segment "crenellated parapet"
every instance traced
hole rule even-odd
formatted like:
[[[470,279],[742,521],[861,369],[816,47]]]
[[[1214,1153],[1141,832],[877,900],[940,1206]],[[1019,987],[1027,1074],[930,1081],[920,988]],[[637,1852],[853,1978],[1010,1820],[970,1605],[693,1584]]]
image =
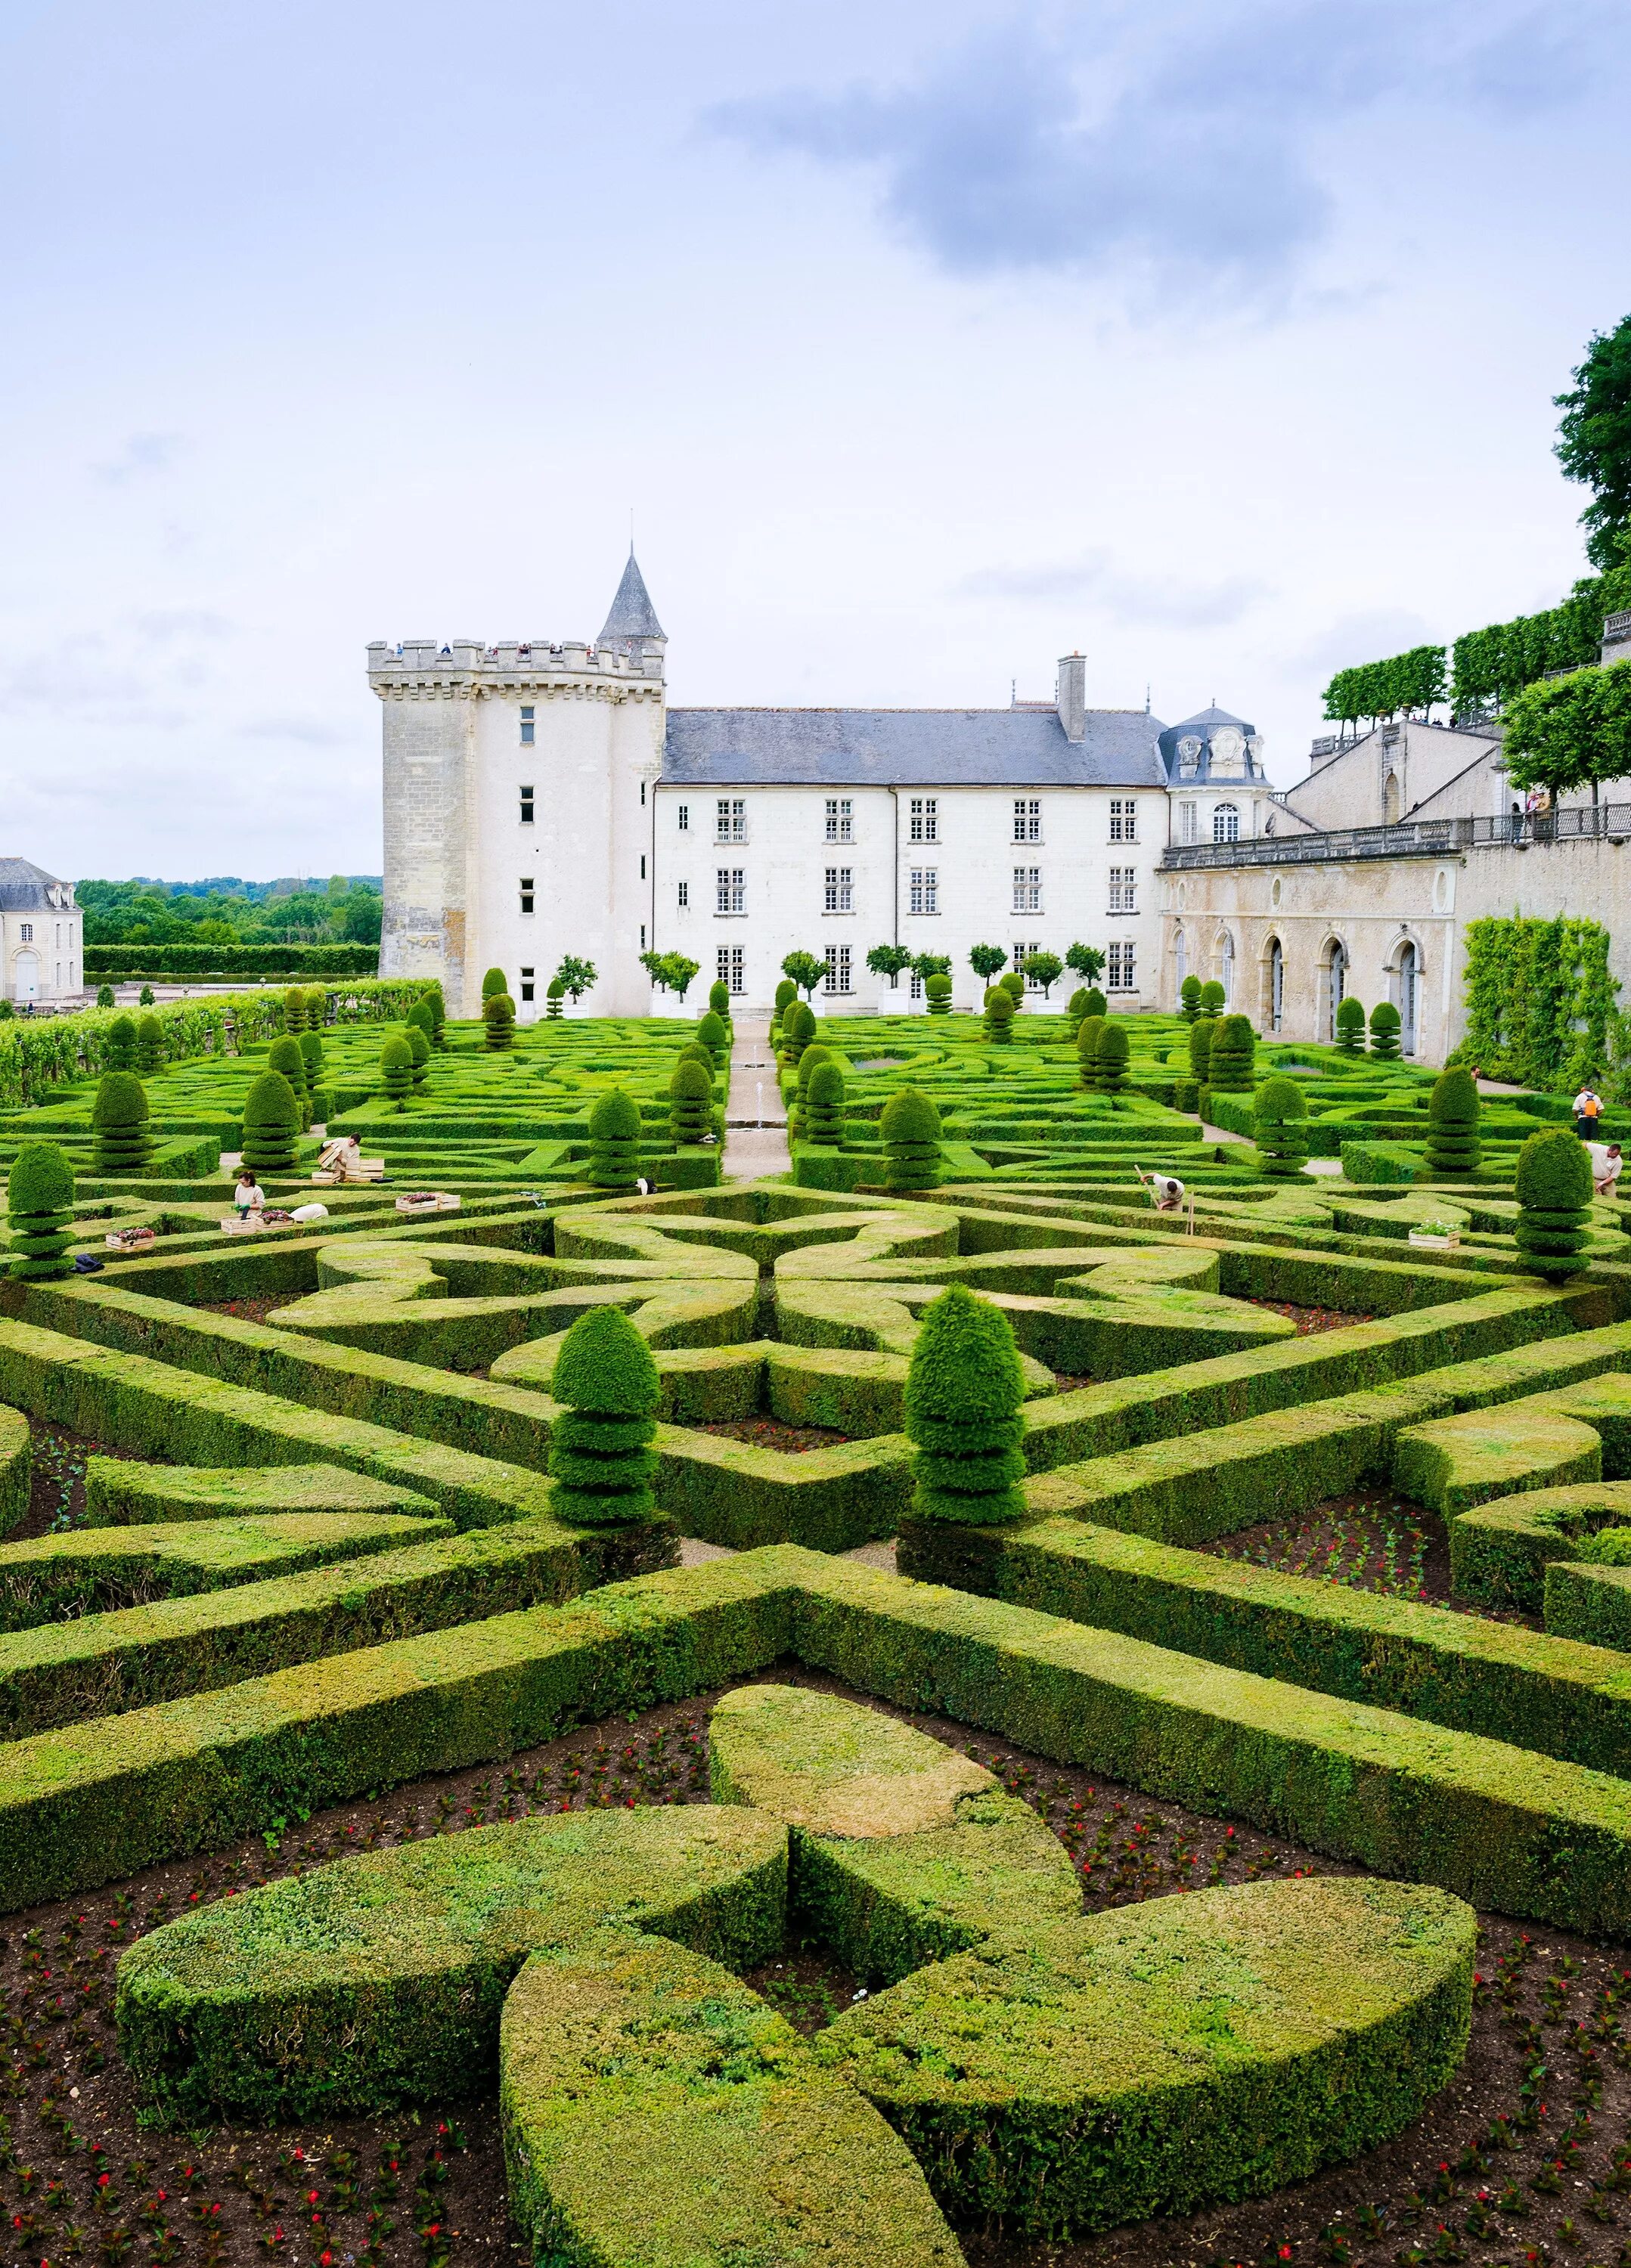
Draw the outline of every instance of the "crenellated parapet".
[[[610,645],[593,646],[583,642],[518,641],[489,645],[468,640],[406,639],[395,646],[385,641],[371,642],[366,652],[370,687],[383,699],[471,699],[532,693],[602,694],[619,698],[662,696],[663,667],[660,652],[628,652]]]

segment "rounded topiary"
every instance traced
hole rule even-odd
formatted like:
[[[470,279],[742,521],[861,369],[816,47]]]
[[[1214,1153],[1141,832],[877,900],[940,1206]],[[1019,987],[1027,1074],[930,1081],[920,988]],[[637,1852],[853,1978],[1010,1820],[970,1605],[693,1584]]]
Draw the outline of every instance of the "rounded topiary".
[[[1095,1086],[1102,1093],[1117,1093],[1126,1087],[1130,1043],[1125,1020],[1119,1018],[1106,1018],[1099,1035],[1094,1058]]]
[[[1026,981],[1022,972],[1017,969],[1010,968],[997,980],[1000,987],[1008,991],[1014,1000],[1016,1009],[1022,1004],[1026,989]]]
[[[483,1002],[490,998],[508,994],[507,980],[504,971],[498,968],[490,968],[483,976],[482,983],[482,998]]]
[[[1229,1093],[1249,1093],[1252,1088],[1256,1037],[1248,1017],[1234,1013],[1221,1020],[1213,1035],[1210,1046],[1207,1083],[1215,1091]]]
[[[988,1043],[1004,1045],[1012,1043],[1012,1029],[1015,1011],[1012,992],[998,984],[986,992],[983,1021],[984,1035]]]
[[[1066,1020],[1072,1029],[1073,1038],[1081,1020],[1089,1012],[1087,1004],[1088,995],[1085,988],[1077,988],[1069,998],[1065,1012]]]
[[[883,1145],[882,1185],[889,1190],[938,1188],[942,1177],[940,1112],[931,1098],[910,1086],[892,1095],[881,1114],[880,1129]]]
[[[804,1049],[816,1037],[817,1020],[808,1002],[795,999],[784,1012],[781,1023],[781,1063],[785,1069],[796,1069]]]
[[[1179,990],[1180,1012],[1185,1020],[1192,1024],[1201,1012],[1202,983],[1199,977],[1192,974],[1185,977]]]
[[[307,1027],[306,996],[303,988],[291,987],[285,990],[284,997],[284,1026],[285,1034],[297,1035]]]
[[[1105,1016],[1109,1012],[1106,996],[1097,986],[1091,986],[1086,990],[1082,1012],[1084,1016]]]
[[[709,1009],[728,1022],[730,1009],[730,995],[727,984],[723,980],[716,980],[709,989],[708,1000]]]
[[[1520,1209],[1514,1233],[1520,1256],[1535,1273],[1556,1279],[1576,1273],[1586,1263],[1577,1256],[1588,1247],[1593,1187],[1589,1152],[1570,1129],[1553,1126],[1529,1136],[1519,1152],[1514,1188]]]
[[[1429,1171],[1436,1179],[1475,1173],[1480,1161],[1481,1147],[1478,1132],[1481,1107],[1476,1083],[1467,1069],[1456,1065],[1443,1071],[1435,1083],[1428,1103],[1428,1131],[1425,1158]]]
[[[486,1047],[491,1051],[503,1051],[514,1047],[515,1004],[506,992],[500,991],[484,996],[482,1009]]]
[[[302,1107],[290,1081],[278,1071],[269,1068],[251,1084],[245,1099],[242,1162],[256,1171],[288,1173],[295,1167]]]
[[[675,1066],[668,1084],[670,1137],[676,1146],[698,1145],[712,1130],[712,1076],[693,1057],[683,1057]]]
[[[163,1066],[165,1048],[163,1027],[156,1014],[148,1012],[136,1020],[136,1069],[139,1076],[150,1077],[158,1073]]]
[[[573,1524],[606,1525],[650,1517],[655,1507],[652,1486],[656,1462],[651,1448],[660,1395],[659,1373],[650,1349],[631,1320],[613,1305],[592,1307],[565,1336],[551,1376],[550,1394],[565,1408],[551,1424],[548,1453],[551,1511],[557,1519]]]
[[[1300,1175],[1309,1153],[1306,1097],[1295,1080],[1278,1075],[1266,1079],[1257,1091],[1254,1105],[1253,1132],[1259,1169],[1271,1177]]]
[[[140,1174],[152,1154],[147,1098],[140,1081],[129,1071],[107,1071],[100,1081],[92,1109],[93,1157],[95,1170],[100,1174]]]
[[[803,1140],[827,1147],[841,1145],[845,1129],[845,1090],[843,1072],[837,1062],[830,1060],[818,1064],[811,1074],[802,1114]]]
[[[415,1088],[424,1085],[428,1075],[428,1069],[432,1052],[430,1042],[423,1028],[416,1025],[410,1025],[405,1027],[403,1035],[409,1046],[412,1058],[412,1081]]]
[[[949,976],[941,972],[929,975],[924,982],[928,1012],[932,1014],[942,1014],[950,1012],[952,1000],[953,984]]]
[[[1369,1016],[1370,1052],[1373,1057],[1386,1059],[1396,1059],[1400,1057],[1402,1021],[1399,1012],[1391,1002],[1382,1001],[1374,1007]]]
[[[1211,1049],[1218,1021],[1216,1018],[1203,1014],[1191,1024],[1188,1035],[1188,1046],[1192,1075],[1203,1088],[1207,1083]]]
[[[1363,1052],[1366,1016],[1362,1002],[1354,996],[1346,995],[1337,1005],[1334,1021],[1336,1047],[1342,1052],[1353,1054]]]
[[[99,985],[96,996],[96,1005],[99,1009],[109,1009],[115,1005],[115,995],[113,986],[106,982]]]
[[[623,1089],[613,1089],[597,1098],[588,1116],[589,1154],[586,1177],[598,1189],[632,1194],[639,1176],[640,1115],[636,1102]]]
[[[1207,980],[1202,986],[1199,1003],[1202,1014],[1215,1017],[1226,1005],[1226,993],[1222,983],[1217,980]]]
[[[914,1446],[912,1513],[919,1519],[985,1526],[1022,1518],[1026,1510],[1018,1485],[1026,1472],[1022,1453],[1024,1379],[1011,1327],[1000,1308],[956,1283],[924,1308],[904,1391],[904,1428]]]
[[[433,1049],[436,1042],[436,1022],[434,1012],[428,1000],[421,999],[415,1002],[409,1011],[405,1020],[408,1027],[417,1027],[423,1032]]]
[[[717,1063],[722,1063],[728,1054],[730,1035],[723,1018],[711,1007],[699,1020],[697,1035],[698,1042],[709,1050]]]
[[[400,1034],[394,1034],[386,1040],[380,1052],[380,1079],[385,1096],[399,1108],[404,1108],[413,1086],[413,1054],[408,1040]]]
[[[67,1256],[73,1241],[74,1174],[70,1161],[58,1145],[37,1141],[21,1146],[12,1162],[6,1184],[11,1275],[22,1280],[44,1281],[69,1276],[75,1271]]]
[[[431,1035],[434,1047],[440,1050],[445,1045],[446,1007],[444,996],[439,983],[432,983],[420,998],[431,1009],[433,1020],[433,1027]]]
[[[558,977],[551,980],[546,990],[546,1018],[552,1020],[560,1018],[563,1013],[563,1004],[565,988]]]
[[[1096,1062],[1097,1049],[1106,1021],[1105,1014],[1101,1012],[1085,1014],[1076,1030],[1076,1045],[1078,1059],[1078,1086],[1085,1090],[1096,1086]]]
[[[137,1028],[135,1020],[127,1013],[122,1013],[108,1026],[103,1048],[103,1068],[111,1071],[133,1071],[136,1066],[137,1049]]]
[[[286,1033],[273,1041],[268,1053],[269,1068],[278,1071],[286,1079],[296,1094],[301,1114],[301,1131],[306,1130],[311,1122],[310,1097],[306,1084],[305,1060],[298,1037]]]
[[[798,998],[798,986],[790,979],[785,977],[777,983],[774,993],[771,1035],[772,1044],[779,1041],[786,1011]]]

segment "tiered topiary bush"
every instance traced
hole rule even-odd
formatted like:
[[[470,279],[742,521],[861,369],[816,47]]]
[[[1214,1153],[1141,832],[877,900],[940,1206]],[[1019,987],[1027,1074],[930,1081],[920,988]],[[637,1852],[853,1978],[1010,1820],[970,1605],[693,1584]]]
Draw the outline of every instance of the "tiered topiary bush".
[[[1086,990],[1083,1000],[1082,1013],[1084,1017],[1104,1016],[1108,1013],[1108,1004],[1105,993],[1096,986],[1090,986]]]
[[[323,1079],[325,1063],[322,1038],[317,1028],[309,1028],[299,1036],[299,1044],[306,1085],[309,1094],[314,1094]],[[424,1039],[427,1058],[430,1049],[429,1035],[420,1027],[417,1027]]]
[[[928,1013],[933,1014],[946,1014],[951,1012],[953,984],[950,976],[940,971],[927,976],[925,981],[925,990]]]
[[[437,1044],[435,1012],[428,1000],[422,999],[414,1003],[407,1013],[406,1023],[411,1027],[416,1026],[422,1030],[433,1049]]]
[[[14,1158],[8,1175],[7,1201],[11,1276],[26,1280],[47,1281],[74,1273],[68,1254],[73,1240],[74,1174],[70,1160],[59,1145],[48,1142],[26,1143]]]
[[[1015,1011],[1012,992],[1000,984],[991,988],[985,995],[984,1012],[984,1036],[989,1043],[1001,1045],[1012,1044],[1012,1027]]]
[[[1245,1015],[1233,1014],[1224,1017],[1217,1026],[1211,1041],[1206,1084],[1218,1092],[1246,1094],[1252,1090],[1256,1039],[1250,1020]]]
[[[633,1193],[639,1177],[640,1116],[637,1103],[625,1091],[616,1087],[597,1098],[588,1115],[589,1152],[587,1178],[598,1189],[624,1194]]]
[[[299,1102],[290,1082],[279,1071],[269,1069],[253,1082],[245,1099],[242,1162],[257,1172],[288,1174],[295,1169],[301,1114]]]
[[[660,1390],[658,1373],[650,1349],[632,1322],[616,1307],[594,1307],[573,1324],[563,1342],[550,1380],[550,1393],[565,1410],[551,1425],[548,1454],[551,1509],[557,1518],[572,1524],[598,1526],[650,1518],[654,1507],[652,1484],[657,1462],[651,1449]]]
[[[1222,983],[1216,980],[1208,980],[1203,984],[1200,998],[1201,1014],[1216,1018],[1226,1006],[1226,993]]]
[[[784,977],[778,982],[773,997],[773,1008],[769,1037],[773,1047],[780,1046],[785,1020],[788,1010],[798,998],[798,988],[790,979]]]
[[[1081,1022],[1087,1012],[1087,993],[1085,988],[1078,987],[1071,995],[1066,1006],[1065,1014],[1074,1042]]]
[[[94,1170],[104,1174],[142,1174],[152,1153],[147,1097],[140,1081],[129,1071],[112,1071],[105,1073],[99,1084],[92,1115]]]
[[[1026,1509],[1018,1484],[1026,1473],[1022,1451],[1024,1380],[1011,1327],[1000,1310],[955,1283],[923,1310],[919,1335],[911,1357],[904,1397],[904,1429],[914,1445],[912,1513],[919,1519],[985,1527],[1021,1519]]]
[[[1106,1018],[1099,1034],[1094,1058],[1095,1086],[1098,1092],[1112,1094],[1122,1091],[1127,1086],[1130,1042],[1125,1021],[1118,1018]]]
[[[1335,1016],[1335,1045],[1343,1053],[1356,1054],[1363,1053],[1367,1016],[1361,1002],[1355,996],[1347,994],[1338,1005]]]
[[[381,1049],[380,1065],[381,1082],[386,1098],[400,1110],[405,1108],[413,1086],[413,1059],[411,1049],[407,1040],[400,1034],[393,1034],[385,1042]]]
[[[299,1038],[286,1033],[273,1041],[268,1053],[268,1067],[279,1072],[286,1079],[296,1095],[300,1115],[300,1131],[308,1130],[312,1120],[311,1100],[306,1086],[305,1060]]]
[[[802,1139],[807,1143],[827,1146],[839,1145],[844,1138],[845,1095],[843,1071],[835,1060],[818,1064],[810,1078],[803,1114]]]
[[[727,984],[721,980],[716,980],[709,988],[708,1001],[709,1009],[728,1023],[730,1020],[730,995]]]
[[[485,995],[482,1010],[486,1045],[489,1050],[498,1052],[513,1049],[514,1045],[515,1009],[513,1001],[506,991]]]
[[[1402,1020],[1399,1010],[1391,1002],[1382,1001],[1374,1007],[1369,1016],[1370,1053],[1373,1057],[1389,1060],[1400,1057]]]
[[[137,1037],[135,1020],[127,1013],[121,1013],[108,1026],[104,1044],[103,1063],[105,1070],[114,1071],[132,1071],[136,1069]]]
[[[1078,1086],[1082,1089],[1094,1089],[1096,1085],[1096,1054],[1106,1020],[1105,1015],[1100,1012],[1084,1014],[1075,1035],[1078,1062]]]
[[[445,1047],[446,1004],[440,983],[434,983],[427,987],[422,997],[423,1004],[430,1008],[433,1021],[431,1035],[433,1047],[439,1050]]]
[[[1013,998],[1016,1011],[1022,1006],[1026,990],[1026,980],[1022,971],[1011,968],[1004,973],[998,980],[999,985],[1008,991]]]
[[[1180,988],[1180,1011],[1186,1021],[1192,1024],[1201,1012],[1202,983],[1198,976],[1192,974],[1185,976]]]
[[[834,1059],[832,1049],[818,1041],[807,1045],[801,1057],[796,1077],[795,1091],[789,1106],[788,1117],[788,1138],[791,1143],[804,1139],[803,1129],[809,1081],[816,1070]]]
[[[305,993],[307,1029],[320,1034],[328,1020],[328,994],[324,987],[310,987]]]
[[[796,999],[784,1011],[781,1021],[781,1045],[779,1060],[783,1070],[796,1070],[805,1048],[815,1039],[817,1028],[816,1017],[807,1002]]]
[[[1481,1148],[1478,1132],[1481,1108],[1476,1083],[1468,1070],[1454,1065],[1440,1074],[1434,1086],[1429,1102],[1426,1162],[1435,1179],[1475,1173],[1480,1162]]]
[[[686,1056],[678,1062],[668,1083],[670,1135],[676,1146],[698,1145],[712,1130],[712,1084],[711,1074],[694,1057]]]
[[[711,1007],[701,1019],[697,1027],[697,1036],[699,1042],[709,1050],[716,1066],[722,1067],[729,1057],[730,1034],[723,1017]],[[815,1019],[807,1007],[805,1013],[808,1016],[812,1033]]]
[[[1266,1176],[1283,1177],[1299,1175],[1309,1154],[1306,1098],[1295,1079],[1279,1076],[1270,1078],[1256,1091],[1253,1130],[1259,1168]]]
[[[550,1020],[562,1018],[565,989],[559,977],[551,979],[546,989],[546,1016]]]
[[[1203,1089],[1207,1084],[1212,1043],[1219,1022],[1216,1018],[1203,1014],[1191,1023],[1187,1042],[1192,1077]]]
[[[163,1067],[165,1054],[163,1028],[157,1015],[149,1012],[137,1020],[136,1062],[135,1067],[139,1076],[146,1078],[157,1075]]]
[[[1529,1137],[1519,1153],[1514,1189],[1521,1210],[1514,1233],[1519,1254],[1536,1273],[1557,1280],[1578,1272],[1586,1263],[1580,1256],[1588,1246],[1593,1189],[1589,1152],[1570,1129],[1553,1126]]]
[[[303,988],[291,987],[285,990],[284,997],[284,1027],[285,1034],[297,1036],[308,1027],[306,992]]]
[[[884,1106],[879,1121],[883,1146],[882,1184],[889,1190],[925,1189],[938,1187],[943,1176],[940,1112],[932,1100],[918,1089],[909,1086],[898,1090]]]
[[[416,1088],[422,1086],[426,1081],[432,1052],[429,1040],[420,1027],[410,1024],[405,1027],[403,1035],[412,1056],[412,1081]]]
[[[508,993],[507,979],[503,969],[495,967],[488,969],[483,976],[482,984],[482,998],[483,1002],[491,998]]]

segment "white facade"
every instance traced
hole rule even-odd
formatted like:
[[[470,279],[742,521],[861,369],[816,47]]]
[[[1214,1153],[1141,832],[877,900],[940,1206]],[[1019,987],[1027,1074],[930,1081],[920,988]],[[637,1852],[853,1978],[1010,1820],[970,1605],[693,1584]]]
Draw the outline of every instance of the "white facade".
[[[83,989],[83,915],[75,902],[73,885],[52,876],[23,858],[0,858],[0,993],[18,1005],[54,1003],[79,996]]]

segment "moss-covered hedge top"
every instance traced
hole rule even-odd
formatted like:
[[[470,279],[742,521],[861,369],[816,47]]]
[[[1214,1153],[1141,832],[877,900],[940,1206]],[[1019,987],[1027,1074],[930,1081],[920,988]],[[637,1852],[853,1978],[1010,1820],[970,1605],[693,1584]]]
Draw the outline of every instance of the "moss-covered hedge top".
[[[711,1756],[715,1793],[814,1832],[845,1837],[895,1837],[954,1823],[960,1797],[999,1790],[994,1776],[971,1759],[900,1722],[848,1700],[797,1687],[758,1683],[735,1688],[716,1703],[711,1719]]]

